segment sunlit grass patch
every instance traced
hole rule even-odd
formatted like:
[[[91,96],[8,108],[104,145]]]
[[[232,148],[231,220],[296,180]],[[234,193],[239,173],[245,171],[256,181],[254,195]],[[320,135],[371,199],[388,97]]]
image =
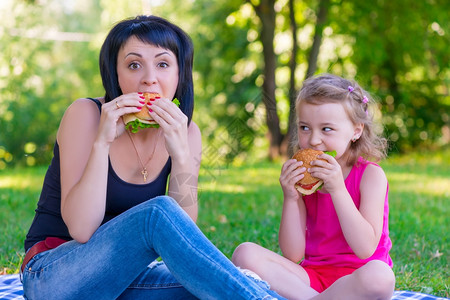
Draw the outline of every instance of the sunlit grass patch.
[[[46,169],[42,167],[38,168],[17,169],[0,171],[0,189],[22,189],[20,190],[28,189],[32,191],[39,191],[42,185],[43,179],[43,174]]]
[[[450,205],[450,174],[449,170],[450,162],[450,151],[449,149],[435,153],[413,153],[408,155],[392,157],[382,163],[390,184],[390,228],[393,247],[391,254],[394,261],[394,269],[396,273],[398,289],[407,289],[449,297],[450,276],[448,266],[450,231],[449,211]]]
[[[18,272],[22,257],[24,255],[23,244],[24,239],[33,218],[36,205],[42,185],[45,168],[30,168],[24,169],[4,170],[0,172],[0,231],[2,234],[0,236],[0,272],[6,268],[9,272]]]

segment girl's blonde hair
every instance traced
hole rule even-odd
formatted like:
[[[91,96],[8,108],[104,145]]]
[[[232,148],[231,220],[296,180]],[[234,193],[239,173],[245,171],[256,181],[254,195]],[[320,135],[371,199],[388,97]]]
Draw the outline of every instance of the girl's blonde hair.
[[[296,107],[297,117],[299,111],[301,102],[318,105],[328,103],[338,103],[342,104],[350,120],[355,124],[364,124],[364,128],[362,134],[359,139],[351,143],[350,148],[350,152],[347,163],[349,165],[354,165],[360,156],[368,160],[378,161],[386,156],[387,146],[387,140],[383,137],[381,128],[376,128],[373,119],[373,115],[369,111],[369,106],[376,103],[367,91],[363,89],[354,81],[347,80],[338,76],[329,74],[322,74],[305,80],[296,100]]]

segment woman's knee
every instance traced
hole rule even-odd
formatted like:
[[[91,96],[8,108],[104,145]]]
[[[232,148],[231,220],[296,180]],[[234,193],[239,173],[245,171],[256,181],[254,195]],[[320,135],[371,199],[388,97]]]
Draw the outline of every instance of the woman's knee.
[[[167,211],[167,210],[176,209],[180,209],[179,205],[177,203],[173,198],[169,196],[164,195],[162,196],[158,196],[154,198],[147,200],[149,201],[144,202],[149,208],[152,207],[157,207]]]
[[[374,260],[367,263],[364,267],[365,271],[360,273],[360,279],[361,285],[368,294],[382,298],[388,298],[393,293],[395,286],[395,276],[391,268],[387,264],[383,262],[378,260]]]
[[[172,205],[177,204],[175,200],[171,197],[166,195],[162,195],[151,199],[148,201],[154,201],[152,202],[157,203],[161,205]]]
[[[177,216],[181,213],[185,213],[182,209],[172,197],[163,195],[165,196],[158,196],[154,198],[148,200],[130,209],[130,212],[134,210],[139,211],[145,215],[143,216],[147,216],[150,214],[160,215],[164,212],[163,214],[171,217],[177,215]]]

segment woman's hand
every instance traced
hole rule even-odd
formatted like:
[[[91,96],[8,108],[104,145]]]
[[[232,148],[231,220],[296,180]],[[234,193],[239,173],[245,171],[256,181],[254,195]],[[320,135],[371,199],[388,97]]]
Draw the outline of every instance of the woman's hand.
[[[154,100],[148,105],[151,117],[159,124],[163,131],[166,149],[171,157],[176,160],[181,160],[189,158],[189,154],[187,150],[189,149],[188,138],[188,117],[180,110],[178,106],[168,99],[164,98]]]
[[[109,102],[102,105],[102,110],[98,132],[97,140],[106,144],[110,144],[125,131],[125,126],[121,117],[126,114],[139,112],[144,103],[142,93],[128,93],[130,94],[125,94],[118,97]]]
[[[285,200],[289,199],[293,199],[296,201],[299,199],[300,195],[295,187],[295,183],[302,179],[304,177],[304,173],[306,169],[305,167],[301,167],[303,163],[298,161],[294,159],[290,159],[284,163],[282,167],[281,174],[279,179],[283,192]]]
[[[315,160],[310,163],[312,167],[308,170],[312,176],[323,180],[324,184],[324,188],[327,192],[331,194],[336,191],[340,189],[346,189],[345,186],[343,175],[341,167],[334,157],[327,154],[322,154],[318,156],[318,160]],[[325,159],[321,161],[320,159]]]

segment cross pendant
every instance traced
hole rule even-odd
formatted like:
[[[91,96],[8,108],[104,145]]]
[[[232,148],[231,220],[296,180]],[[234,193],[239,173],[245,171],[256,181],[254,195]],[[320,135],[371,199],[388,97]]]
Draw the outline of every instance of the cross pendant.
[[[143,176],[144,182],[146,182],[148,173],[145,167],[141,172],[141,173]]]

